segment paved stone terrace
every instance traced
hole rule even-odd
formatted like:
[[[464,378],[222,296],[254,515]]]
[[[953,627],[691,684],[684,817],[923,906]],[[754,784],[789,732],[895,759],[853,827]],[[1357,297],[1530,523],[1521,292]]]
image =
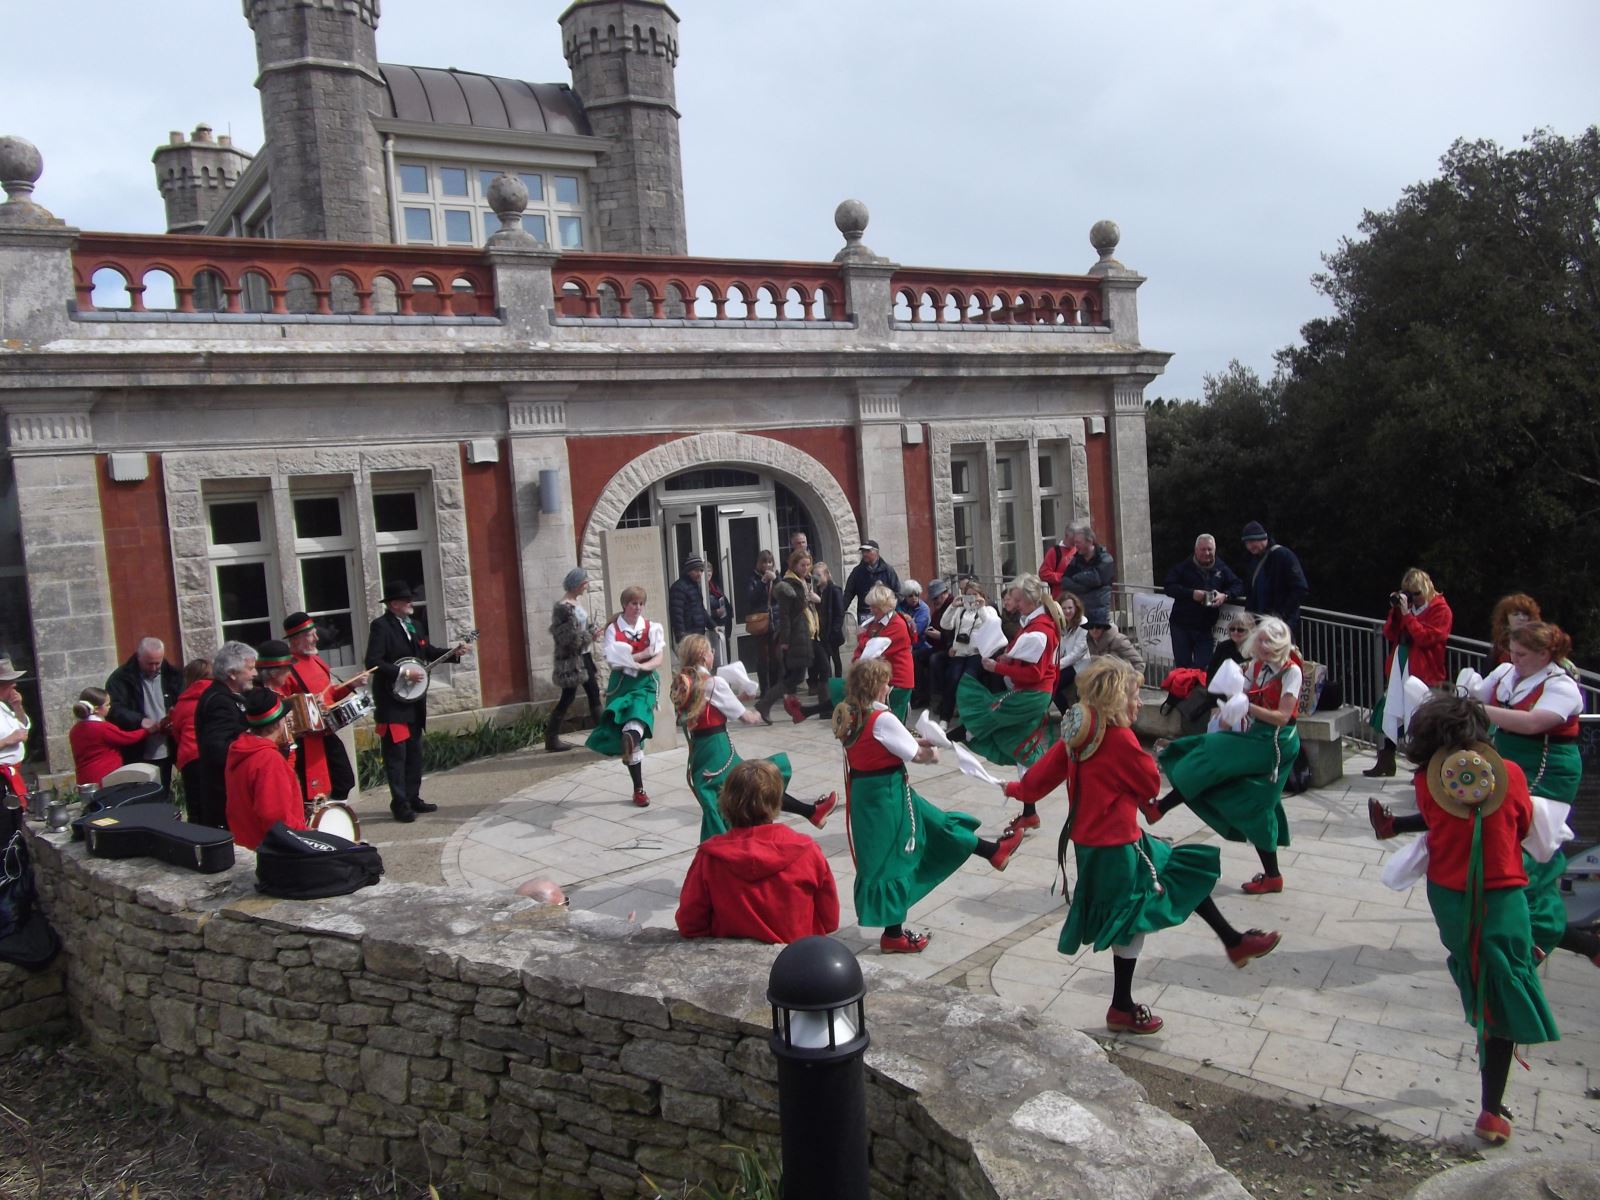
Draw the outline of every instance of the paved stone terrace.
[[[1371,1118],[1395,1133],[1468,1140],[1479,1107],[1475,1052],[1421,887],[1397,894],[1379,882],[1380,865],[1395,846],[1373,840],[1364,809],[1369,794],[1411,810],[1409,778],[1369,782],[1358,774],[1371,760],[1355,754],[1342,785],[1288,798],[1293,844],[1279,856],[1288,888],[1282,895],[1254,898],[1236,888],[1260,868],[1252,849],[1222,841],[1221,910],[1239,927],[1279,928],[1285,940],[1274,954],[1237,971],[1199,920],[1147,938],[1134,993],[1167,1019],[1156,1037],[1121,1038],[1120,1050],[1185,1070],[1228,1073],[1239,1085],[1277,1097],[1277,1089]],[[459,829],[444,846],[442,869],[446,880],[496,892],[544,875],[565,884],[574,907],[671,928],[679,886],[698,840],[699,813],[683,779],[685,750],[649,755],[645,770],[652,807],[633,808],[626,771],[617,763],[574,753],[572,771],[521,790]],[[1044,821],[1001,875],[975,858],[912,911],[910,925],[934,933],[925,954],[882,958],[897,971],[999,996],[1104,1038],[1112,956],[1085,951],[1067,959],[1055,950],[1064,911],[1054,861],[1061,812],[1045,801]],[[1515,1149],[1560,1149],[1600,1158],[1600,1101],[1586,1094],[1600,1084],[1600,976],[1587,961],[1559,950],[1541,970],[1564,1040],[1526,1052],[1531,1071],[1514,1070],[1506,1101],[1516,1116]],[[794,767],[793,794],[806,799],[842,785],[841,756],[823,721],[737,729],[737,749],[746,758],[786,751]],[[931,802],[978,815],[991,836],[1018,806],[943,764],[912,769],[916,788]],[[877,932],[857,927],[850,898],[853,876],[842,806],[817,837],[840,886],[843,940],[875,957]],[[1154,829],[1173,841],[1219,839],[1182,808]]]

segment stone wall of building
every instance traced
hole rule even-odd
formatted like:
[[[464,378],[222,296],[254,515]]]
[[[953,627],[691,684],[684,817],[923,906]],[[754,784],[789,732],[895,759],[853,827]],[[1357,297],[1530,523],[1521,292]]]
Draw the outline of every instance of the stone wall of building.
[[[618,1197],[645,1194],[641,1172],[670,1189],[678,1179],[730,1179],[728,1144],[776,1151],[777,1105],[764,987],[776,947],[724,942],[683,942],[670,934],[501,895],[389,884],[325,902],[286,903],[255,895],[250,853],[229,872],[206,878],[139,861],[96,861],[59,835],[35,836],[37,873],[48,914],[66,941],[67,999],[87,1044],[151,1100],[279,1140],[286,1155],[367,1170],[391,1164],[461,1197]],[[1154,1108],[1088,1037],[1034,1019],[1000,1001],[906,979],[867,961],[872,1195],[880,1197],[1246,1197],[1190,1129]]]

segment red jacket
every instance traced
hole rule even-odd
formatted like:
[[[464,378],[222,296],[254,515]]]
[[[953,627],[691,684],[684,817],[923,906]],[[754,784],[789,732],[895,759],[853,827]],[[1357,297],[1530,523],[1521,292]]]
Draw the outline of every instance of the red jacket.
[[[144,729],[125,730],[102,719],[88,718],[76,721],[69,731],[69,743],[73,754],[77,783],[99,785],[106,775],[124,765],[125,761],[119,749],[142,743],[150,734]]]
[[[199,698],[214,682],[210,679],[202,679],[187,687],[175,701],[170,714],[170,732],[176,743],[176,765],[180,770],[199,758],[195,724],[195,712]]]
[[[1160,775],[1154,759],[1142,748],[1130,727],[1109,727],[1097,752],[1080,763],[1072,763],[1065,742],[1058,742],[1029,769],[1021,781],[1008,782],[1004,788],[1006,796],[1033,804],[1065,781],[1068,785],[1069,797],[1074,813],[1071,841],[1082,846],[1120,846],[1139,841],[1138,802],[1154,798],[1160,791]]]
[[[1048,610],[1042,610],[1018,633],[1018,639],[1026,632],[1037,632],[1044,636],[1046,643],[1045,650],[1036,662],[1024,662],[1001,655],[996,659],[995,672],[1009,679],[1015,690],[1053,692],[1059,676],[1058,656],[1060,633]]]
[[[1419,611],[1403,614],[1396,608],[1391,607],[1383,628],[1383,634],[1389,645],[1384,668],[1384,678],[1388,677],[1397,647],[1404,641],[1410,644],[1407,666],[1408,673],[1431,687],[1444,683],[1446,673],[1446,645],[1453,626],[1452,611],[1441,594]]]
[[[891,645],[882,656],[891,666],[891,688],[911,688],[915,686],[915,667],[912,649],[915,638],[915,632],[905,614],[893,609],[882,622],[875,618],[862,626],[858,636],[858,645],[851,662],[858,661],[869,640],[876,637],[886,637]]]
[[[1483,886],[1487,890],[1527,886],[1521,843],[1532,826],[1532,805],[1525,775],[1518,764],[1505,760],[1510,777],[1506,798],[1499,808],[1483,820],[1482,850],[1484,867]],[[1473,821],[1448,814],[1433,800],[1426,783],[1424,770],[1415,774],[1416,801],[1428,828],[1428,881],[1452,890],[1465,893],[1472,836]]]
[[[816,841],[776,823],[732,829],[701,843],[684,880],[675,921],[683,937],[743,938],[784,945],[807,936],[833,933],[839,927],[839,907],[834,877]]]
[[[1054,598],[1059,601],[1063,591],[1061,584],[1065,572],[1072,562],[1076,552],[1074,547],[1064,547],[1059,541],[1046,551],[1038,572],[1040,579],[1051,587]]]
[[[274,823],[281,821],[290,829],[306,829],[304,805],[298,780],[288,758],[276,743],[253,733],[246,732],[239,735],[229,747],[225,771],[227,824],[237,845],[254,850]]]

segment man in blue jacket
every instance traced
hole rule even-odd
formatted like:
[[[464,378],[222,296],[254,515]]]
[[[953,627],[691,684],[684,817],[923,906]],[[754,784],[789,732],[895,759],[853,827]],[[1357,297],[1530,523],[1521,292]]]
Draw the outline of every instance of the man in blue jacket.
[[[1115,577],[1115,566],[1113,556],[1099,541],[1092,527],[1081,522],[1074,525],[1070,531],[1077,552],[1065,569],[1060,582],[1061,591],[1071,593],[1078,597],[1080,607],[1085,613],[1100,609],[1110,610],[1112,585]]]
[[[900,584],[899,578],[894,568],[881,558],[877,541],[869,539],[860,544],[861,560],[849,575],[844,588],[844,605],[847,611],[855,602],[858,621],[864,620],[867,614],[865,596],[876,585],[881,583],[898,595]]]
[[[1272,541],[1260,522],[1254,520],[1244,528],[1242,539],[1250,559],[1244,570],[1246,606],[1253,614],[1277,616],[1286,621],[1295,640],[1299,640],[1300,608],[1310,589],[1300,562],[1292,550]]]
[[[1176,668],[1208,668],[1214,647],[1213,631],[1220,607],[1225,603],[1243,603],[1244,587],[1237,575],[1217,557],[1215,537],[1203,533],[1195,540],[1193,556],[1170,568],[1163,583],[1163,592],[1174,600],[1168,623]]]

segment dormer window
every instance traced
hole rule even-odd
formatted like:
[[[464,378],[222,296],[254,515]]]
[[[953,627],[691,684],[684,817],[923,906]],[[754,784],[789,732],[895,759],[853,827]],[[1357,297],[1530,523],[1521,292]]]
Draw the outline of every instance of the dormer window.
[[[528,189],[529,199],[522,228],[540,242],[564,250],[584,250],[588,240],[587,180],[581,171],[570,169],[539,170],[482,164],[461,165],[445,162],[407,159],[396,164],[399,241],[408,244],[480,246],[499,229],[499,221],[488,204],[488,186],[505,169],[517,175]]]

